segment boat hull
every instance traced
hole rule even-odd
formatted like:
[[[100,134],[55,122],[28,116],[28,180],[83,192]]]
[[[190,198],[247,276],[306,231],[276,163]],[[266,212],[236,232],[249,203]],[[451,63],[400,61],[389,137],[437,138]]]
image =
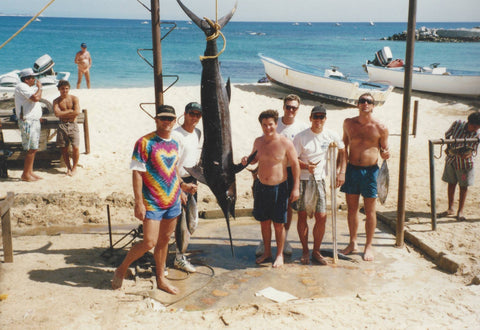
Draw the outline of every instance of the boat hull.
[[[273,83],[283,87],[324,99],[351,105],[355,105],[360,95],[364,93],[370,93],[374,96],[377,105],[383,104],[394,86],[391,86],[353,79],[334,78],[321,76],[320,71],[314,73],[303,70],[259,54],[264,67],[267,78]]]
[[[471,97],[480,97],[480,75],[454,74],[434,74],[427,72],[420,72],[420,68],[412,72],[412,89],[418,91],[441,94],[447,94]],[[370,80],[382,83],[387,83],[399,88],[403,88],[404,84],[404,68],[389,68],[376,66],[368,63],[366,67]]]

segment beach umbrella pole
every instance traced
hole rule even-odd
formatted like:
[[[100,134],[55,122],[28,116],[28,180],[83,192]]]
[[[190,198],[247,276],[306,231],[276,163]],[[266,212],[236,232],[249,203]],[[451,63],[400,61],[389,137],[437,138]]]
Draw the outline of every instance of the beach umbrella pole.
[[[336,214],[337,210],[336,191],[336,149],[337,147],[335,143],[331,143],[329,147],[330,174],[331,199],[331,209],[332,227],[333,261],[335,265],[338,261],[337,245],[336,234]]]

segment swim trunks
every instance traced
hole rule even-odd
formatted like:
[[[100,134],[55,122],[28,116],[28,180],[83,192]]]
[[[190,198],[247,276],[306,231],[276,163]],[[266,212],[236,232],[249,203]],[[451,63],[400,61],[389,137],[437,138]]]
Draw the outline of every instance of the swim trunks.
[[[365,198],[377,198],[377,180],[379,169],[378,165],[374,165],[366,167],[351,165],[353,164],[347,164],[347,167],[345,177],[345,181],[340,190],[341,191],[348,194],[352,194],[356,195],[361,194]]]
[[[22,120],[18,119],[18,125],[21,132],[22,146],[25,151],[31,150],[39,150],[39,144],[41,128],[40,120]]]
[[[146,213],[145,218],[153,220],[160,221],[163,219],[170,219],[178,217],[181,213],[181,202],[179,198],[178,200],[174,205],[169,208],[156,211],[146,211]]]
[[[271,220],[277,223],[286,223],[288,200],[289,196],[288,191],[288,185],[287,180],[277,185],[271,186],[262,184],[258,179],[255,180],[253,188],[254,192],[254,204],[253,215],[256,220],[261,221]]]

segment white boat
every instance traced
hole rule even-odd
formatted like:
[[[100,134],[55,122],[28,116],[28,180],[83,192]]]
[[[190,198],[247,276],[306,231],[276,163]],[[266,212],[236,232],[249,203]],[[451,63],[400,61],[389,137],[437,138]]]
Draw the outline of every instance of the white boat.
[[[418,91],[441,94],[448,94],[469,97],[476,97],[480,96],[480,72],[456,70],[449,70],[445,67],[440,67],[438,62],[426,67],[414,66],[412,73],[412,89]],[[393,60],[392,53],[389,47],[385,47],[375,53],[374,61],[367,61],[365,68],[371,81],[383,83],[387,83],[399,88],[403,88],[404,80],[404,65],[403,60],[397,59]]]
[[[369,22],[370,26],[374,26],[375,25],[372,19],[371,18]]]
[[[355,105],[360,95],[367,92],[372,94],[376,101],[377,106],[383,104],[393,87],[388,85],[349,78],[344,75],[335,67],[324,70],[315,67],[304,65],[290,61],[281,62],[259,53],[259,56],[265,68],[265,72],[269,81],[286,88],[317,97],[337,102],[345,103],[351,105]]]
[[[45,54],[36,60],[32,68],[40,82],[42,83],[42,89],[45,90],[52,89],[56,89],[57,84],[61,80],[68,80],[70,76],[70,72],[54,72],[54,66],[55,64],[49,55]],[[14,70],[0,76],[0,93],[4,94],[5,93],[8,95],[14,92],[17,84],[21,82],[19,75],[21,70]]]

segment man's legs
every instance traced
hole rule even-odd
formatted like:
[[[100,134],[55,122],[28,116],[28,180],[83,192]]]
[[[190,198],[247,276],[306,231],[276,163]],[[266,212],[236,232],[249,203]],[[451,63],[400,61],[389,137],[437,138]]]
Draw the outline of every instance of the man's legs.
[[[89,90],[90,88],[90,73],[88,70],[86,73],[85,71],[85,76],[87,87]]]
[[[377,220],[376,217],[376,198],[364,198],[364,203],[366,218],[365,228],[366,236],[366,240],[364,254],[363,259],[366,261],[374,261],[373,246],[373,239],[376,227]]]
[[[177,294],[179,290],[174,286],[173,286],[166,280],[164,272],[166,260],[168,252],[168,244],[170,237],[175,229],[177,217],[171,219],[163,219],[160,223],[160,230],[159,230],[157,243],[154,250],[154,257],[156,268],[157,288],[169,293],[173,294]]]
[[[67,168],[67,172],[66,174],[70,176],[72,173],[72,167],[70,163],[69,148],[67,145],[66,147],[62,147],[62,154],[64,162]]]
[[[82,79],[83,75],[83,72],[79,70],[78,71],[77,85],[76,88],[79,89],[80,89]]]
[[[456,186],[456,183],[448,183],[447,194],[448,200],[448,204],[447,215],[453,215],[454,213],[454,202]]]
[[[307,215],[306,211],[298,211],[297,225],[297,229],[300,241],[302,245],[302,252],[301,263],[303,264],[307,264],[309,263],[309,259],[308,236],[308,232],[309,230],[307,222]]]
[[[314,243],[313,247],[312,258],[319,263],[323,265],[327,264],[326,260],[323,257],[320,252],[320,247],[324,236],[326,223],[326,213],[315,212],[315,224],[313,228],[313,233]]]
[[[283,223],[279,223],[273,222],[277,247],[277,253],[275,261],[273,265],[273,268],[277,268],[282,266],[284,263],[283,252],[285,241],[285,226]]]
[[[72,162],[73,164],[71,170],[71,174],[72,176],[75,174],[76,170],[79,160],[79,156],[80,152],[79,151],[79,147],[72,146]]]
[[[256,259],[256,263],[258,264],[262,263],[266,260],[270,259],[272,257],[271,248],[271,225],[272,221],[270,220],[260,221],[261,227],[262,238],[264,246],[264,250],[263,254]],[[282,225],[284,228],[283,224]]]
[[[460,221],[465,219],[463,213],[463,211],[467,195],[468,190],[468,186],[463,187],[461,186],[460,185],[459,200],[459,204],[457,214],[457,220],[459,220]]]
[[[359,196],[361,195],[351,194],[346,193],[346,199],[348,211],[347,219],[350,237],[349,245],[344,249],[340,252],[347,255],[357,251],[358,248],[357,243],[358,218]]]
[[[130,264],[142,256],[148,251],[157,245],[157,241],[159,236],[160,224],[161,221],[146,219],[143,223],[143,240],[138,243],[132,246],[124,260],[120,266],[116,269],[112,283],[112,288],[117,289],[121,288],[123,280],[128,269]],[[158,263],[156,266],[158,270]]]
[[[24,181],[36,181],[42,178],[38,176],[33,173],[33,166],[37,150],[35,149],[29,149],[25,157],[24,164],[24,169],[21,178]]]

